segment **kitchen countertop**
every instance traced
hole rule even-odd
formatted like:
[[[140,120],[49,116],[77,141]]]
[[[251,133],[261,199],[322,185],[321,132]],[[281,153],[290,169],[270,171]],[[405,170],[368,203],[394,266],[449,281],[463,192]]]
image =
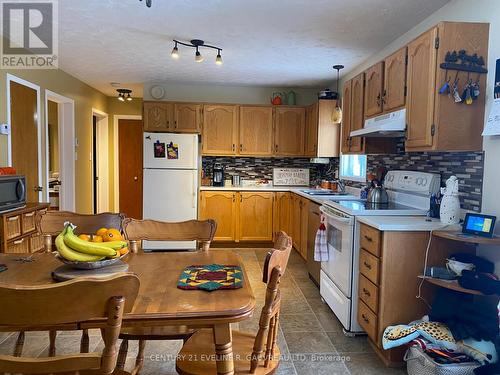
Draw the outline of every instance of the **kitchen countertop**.
[[[454,225],[449,226],[445,224],[441,223],[439,219],[429,219],[432,221],[427,221],[428,217],[424,216],[359,216],[355,218],[357,221],[375,228],[382,231],[426,231],[443,230],[446,226],[446,230],[455,230],[460,229],[460,226]]]
[[[278,192],[291,192],[299,195],[310,200],[311,201],[321,205],[326,201],[328,196],[306,194],[302,190],[312,189],[310,187],[290,186],[276,186],[271,185],[267,186],[251,186],[229,187],[200,186],[200,191],[245,191]],[[353,199],[358,199],[358,196],[350,195],[346,195],[341,197],[348,200]],[[346,190],[350,193],[354,193],[354,191]]]

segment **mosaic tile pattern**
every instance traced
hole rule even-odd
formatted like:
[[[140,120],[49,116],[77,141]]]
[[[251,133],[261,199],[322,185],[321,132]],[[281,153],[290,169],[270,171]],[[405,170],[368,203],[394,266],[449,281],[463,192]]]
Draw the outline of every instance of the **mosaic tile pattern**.
[[[329,165],[310,163],[310,158],[263,158],[241,157],[216,157],[206,156],[202,158],[202,167],[205,171],[208,178],[212,176],[212,167],[214,163],[221,163],[225,168],[225,175],[230,177],[236,174],[240,175],[242,179],[267,179],[272,180],[273,176],[273,168],[310,168],[310,178],[311,184],[315,184],[317,180],[325,178],[333,178],[333,172],[338,169],[338,158],[331,158]]]

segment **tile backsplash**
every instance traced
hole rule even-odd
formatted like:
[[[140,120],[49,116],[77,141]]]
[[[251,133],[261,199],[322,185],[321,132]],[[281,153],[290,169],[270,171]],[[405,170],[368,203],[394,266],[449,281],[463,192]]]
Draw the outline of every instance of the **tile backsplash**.
[[[225,174],[229,177],[236,174],[240,175],[242,179],[265,179],[272,180],[273,176],[273,168],[310,168],[310,180],[313,185],[318,179],[327,178],[333,178],[333,174],[338,168],[338,158],[330,158],[330,164],[317,164],[311,163],[309,158],[264,158],[242,157],[220,157],[204,156],[202,159],[202,167],[208,177],[211,177],[212,171],[212,167],[214,163],[221,163],[225,168]]]

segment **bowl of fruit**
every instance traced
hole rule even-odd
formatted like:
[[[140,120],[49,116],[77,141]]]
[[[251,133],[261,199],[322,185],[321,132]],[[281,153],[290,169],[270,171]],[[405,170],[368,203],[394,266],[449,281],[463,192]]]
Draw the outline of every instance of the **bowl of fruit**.
[[[56,256],[60,261],[77,269],[96,269],[106,267],[120,262],[129,253],[127,241],[124,241],[119,230],[112,228],[102,228],[94,235],[81,234],[77,236],[74,232],[76,227],[70,223],[65,223],[64,230],[56,237],[55,244],[57,249]]]

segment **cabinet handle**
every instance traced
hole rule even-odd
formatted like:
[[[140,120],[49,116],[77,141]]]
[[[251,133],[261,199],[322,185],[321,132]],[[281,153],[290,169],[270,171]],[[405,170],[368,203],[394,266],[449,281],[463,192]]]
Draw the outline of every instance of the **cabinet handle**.
[[[236,195],[234,193],[233,195],[233,200],[232,198],[233,203],[234,203],[236,199]]]
[[[240,194],[240,203],[242,203],[242,196]]]
[[[372,268],[371,264],[370,264],[365,261],[363,263],[366,268],[370,270],[372,269]]]
[[[15,217],[10,217],[6,220],[10,222],[19,220],[19,216],[13,216]]]
[[[371,293],[365,288],[362,289],[362,290],[364,294],[368,297],[372,296],[371,295]]]
[[[373,242],[373,239],[370,237],[366,235],[364,235],[364,238],[369,242]]]
[[[381,107],[381,96],[380,92],[377,96],[376,103],[377,101],[377,106],[380,107]]]
[[[387,93],[386,89],[384,89],[382,97],[382,103],[385,104],[386,104],[386,101]]]
[[[174,123],[174,127],[177,128],[177,122],[175,119]]]
[[[235,151],[235,144],[232,144],[232,151]]]
[[[23,215],[26,217],[31,217],[35,215],[35,212],[30,212],[32,213],[27,213]]]
[[[369,323],[369,319],[367,318],[365,314],[362,314],[362,316],[363,320],[367,323]]]
[[[24,237],[23,239],[17,240],[13,242],[14,245],[18,245],[23,243],[24,241]]]
[[[240,150],[241,153],[243,150],[243,146],[241,143],[239,148]]]
[[[275,148],[275,152],[278,152],[278,146],[276,143]]]

